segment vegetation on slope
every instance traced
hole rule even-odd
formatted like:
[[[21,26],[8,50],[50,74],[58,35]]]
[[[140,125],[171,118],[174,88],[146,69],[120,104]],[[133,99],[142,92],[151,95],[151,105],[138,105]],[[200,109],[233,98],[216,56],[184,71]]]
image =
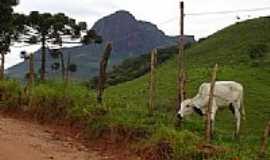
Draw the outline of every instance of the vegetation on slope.
[[[217,130],[215,139],[215,143],[224,145],[234,150],[228,156],[219,158],[227,159],[238,156],[242,159],[251,159],[256,155],[263,129],[270,116],[270,105],[269,107],[270,98],[269,94],[270,84],[269,74],[270,58],[269,49],[265,50],[264,60],[259,63],[250,56],[250,45],[263,44],[269,48],[269,37],[270,18],[266,17],[247,21],[234,25],[211,36],[206,40],[194,45],[191,49],[188,49],[186,53],[189,82],[188,87],[189,98],[194,96],[198,88],[201,83],[209,80],[209,72],[216,62],[221,66],[218,75],[218,80],[233,80],[242,83],[245,87],[245,101],[248,119],[243,124],[242,136],[239,142],[232,140],[232,133],[234,129],[234,119],[231,113],[224,111],[219,112],[217,118]],[[150,116],[146,116],[148,91],[147,87],[148,83],[148,76],[144,76],[133,81],[120,85],[109,88],[106,93],[107,105],[111,106],[111,103],[115,103],[112,108],[116,113],[112,113],[110,121],[117,122],[123,125],[146,125],[150,128],[145,121]],[[152,127],[156,125],[166,127],[168,131],[174,132],[176,130],[174,126],[176,85],[176,77],[177,71],[176,58],[169,61],[158,69],[157,74],[157,102],[156,111],[151,126]],[[203,129],[203,120],[195,116],[185,122],[185,126],[183,130],[191,131],[198,136],[202,135]],[[157,130],[152,133],[158,133]]]
[[[133,80],[142,76],[146,74],[150,71],[150,53],[137,57],[133,58],[129,58],[123,61],[121,64],[113,66],[111,71],[109,71],[107,79],[106,84],[107,87],[112,86]],[[158,57],[157,64],[158,66],[161,65],[171,58],[178,54],[178,47],[176,46],[170,46],[172,47],[163,48],[156,50],[158,51],[157,56]],[[91,87],[89,88],[96,88],[98,77],[94,77],[89,82],[85,82]],[[192,46],[192,43],[187,43],[185,46],[186,50]]]
[[[150,54],[146,54],[138,57],[133,58],[129,58],[123,61],[121,64],[113,66],[111,72],[110,70],[107,77],[106,86],[110,86],[120,84],[124,82],[130,81],[140,77],[148,73],[150,69]],[[178,50],[176,46],[166,48],[162,49],[158,49],[158,65],[160,65],[164,63],[169,59],[173,57],[177,51]],[[98,78],[97,76],[93,78],[88,82],[87,82],[90,86],[90,88],[96,88]]]
[[[17,109],[25,105],[24,110],[31,112],[38,118],[44,119],[46,117],[53,119],[58,119],[63,116],[67,119],[82,120],[86,122],[92,136],[102,136],[109,133],[116,140],[138,142],[131,146],[147,159],[196,159],[200,160],[202,158],[197,146],[203,134],[203,122],[201,117],[195,115],[187,119],[182,128],[176,127],[175,109],[176,105],[176,82],[177,68],[176,59],[174,56],[164,64],[158,67],[157,74],[157,88],[156,107],[155,112],[151,115],[147,113],[148,91],[148,82],[149,76],[147,75],[125,83],[110,87],[106,90],[105,101],[102,107],[96,105],[94,98],[94,91],[88,91],[83,87],[71,85],[66,90],[63,84],[52,82],[41,84],[36,84],[33,89],[31,96],[24,96],[20,85],[13,81],[1,82],[0,85],[1,101],[4,108],[8,106]],[[226,147],[226,154],[219,154],[213,157],[213,159],[221,160],[234,159],[249,160],[255,158],[263,131],[265,125],[270,116],[270,81],[269,77],[270,71],[270,53],[268,48],[270,47],[270,18],[266,17],[244,22],[234,25],[216,33],[205,40],[194,45],[186,51],[186,59],[188,71],[188,96],[191,97],[195,95],[200,84],[209,80],[209,74],[214,64],[217,63],[221,66],[218,75],[218,80],[232,80],[237,81],[243,84],[245,88],[245,104],[247,112],[247,121],[243,122],[241,140],[234,140],[232,135],[234,128],[234,119],[232,114],[226,110],[218,112],[216,127],[216,134],[213,142],[218,145]],[[262,52],[262,56],[252,56],[255,50]],[[33,109],[27,106],[32,103]],[[259,46],[264,46],[262,51]]]

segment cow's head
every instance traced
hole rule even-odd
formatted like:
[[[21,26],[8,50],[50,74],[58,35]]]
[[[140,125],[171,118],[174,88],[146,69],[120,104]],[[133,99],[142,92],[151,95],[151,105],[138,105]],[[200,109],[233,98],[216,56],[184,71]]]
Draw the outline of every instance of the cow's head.
[[[203,112],[200,107],[196,106],[193,102],[192,99],[186,99],[188,100],[184,100],[181,104],[181,107],[177,114],[177,116],[180,120],[184,118],[186,116],[190,115],[194,112],[200,114],[198,115],[203,115]]]

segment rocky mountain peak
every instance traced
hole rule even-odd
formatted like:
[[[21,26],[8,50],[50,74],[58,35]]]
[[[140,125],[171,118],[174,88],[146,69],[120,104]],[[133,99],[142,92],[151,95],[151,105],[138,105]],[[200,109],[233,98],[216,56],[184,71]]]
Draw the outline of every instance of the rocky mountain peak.
[[[141,21],[137,20],[129,11],[121,10],[103,18],[96,22],[92,28],[107,41],[113,42],[114,47],[114,51],[118,54],[122,55],[123,54],[127,55],[142,54],[149,51],[153,48],[162,46],[167,45],[172,43],[171,38],[165,35],[162,31],[157,28],[157,26],[149,22]]]

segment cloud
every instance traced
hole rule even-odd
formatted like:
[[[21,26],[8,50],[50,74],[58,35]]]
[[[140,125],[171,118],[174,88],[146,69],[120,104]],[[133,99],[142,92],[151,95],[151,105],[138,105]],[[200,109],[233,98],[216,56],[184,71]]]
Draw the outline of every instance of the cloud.
[[[177,35],[179,31],[179,0],[134,0],[130,1],[126,0],[64,0],[21,0],[20,6],[16,7],[16,11],[27,13],[32,10],[38,10],[42,12],[54,12],[52,13],[62,12],[81,21],[87,21],[90,26],[100,18],[121,9],[129,10],[137,19],[149,21],[156,24],[169,35]],[[194,34],[200,37],[206,36],[224,27],[234,23],[237,21],[235,17],[239,15],[244,19],[250,15],[253,17],[268,15],[270,11],[262,11],[264,12],[244,13],[237,13],[229,15],[202,16],[196,17],[190,16],[186,16],[185,23],[185,30],[187,34]],[[245,0],[243,3],[243,0],[206,0],[202,1],[194,0],[185,0],[185,12],[188,13],[207,12],[211,11],[232,10],[238,9],[257,8],[270,6],[270,0]],[[174,20],[170,20],[174,17]]]

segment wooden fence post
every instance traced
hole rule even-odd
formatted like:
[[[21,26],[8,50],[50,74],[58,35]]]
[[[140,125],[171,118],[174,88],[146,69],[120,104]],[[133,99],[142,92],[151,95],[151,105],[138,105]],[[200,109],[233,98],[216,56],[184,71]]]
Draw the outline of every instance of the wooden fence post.
[[[35,79],[34,63],[34,55],[32,52],[29,57],[29,75],[28,86],[31,87],[32,87],[33,84]]]
[[[211,120],[212,108],[214,93],[216,79],[217,77],[218,65],[216,64],[213,71],[212,76],[210,90],[209,96],[209,100],[207,106],[205,121],[205,138],[206,142],[210,144],[211,140],[212,130],[212,124]]]
[[[70,67],[69,69],[70,65],[70,63],[71,59],[70,54],[68,54],[67,65],[66,63],[65,70],[65,86],[67,87],[69,83],[70,79],[70,69],[69,71]]]
[[[157,49],[153,49],[151,53],[151,56],[150,71],[149,88],[149,113],[152,113],[154,109],[155,105],[156,88],[155,85],[156,85],[155,68],[157,64]]]
[[[62,79],[65,80],[65,72],[66,70],[64,56],[62,50],[60,53],[60,57],[61,69],[62,75]]]
[[[184,44],[185,46],[184,37],[184,3],[182,0],[180,3],[180,28],[179,45],[178,62],[178,67],[177,84],[177,106],[176,110],[179,110],[181,106],[181,102],[185,99],[186,91],[186,76],[184,58]]]
[[[108,61],[110,57],[112,50],[112,45],[110,42],[106,47],[104,53],[100,62],[100,70],[98,82],[97,87],[97,100],[98,104],[102,104],[102,99],[103,101],[102,96],[104,91],[107,75],[106,71],[108,63]]]
[[[265,129],[264,134],[262,138],[261,148],[260,149],[258,157],[258,160],[260,160],[264,158],[265,158],[266,155],[268,142],[270,134],[270,121],[269,121]]]
[[[47,63],[46,54],[46,35],[43,33],[41,37],[41,41],[42,45],[41,50],[41,66],[40,77],[41,81],[44,81],[46,77],[46,61]]]
[[[185,90],[185,86],[186,80],[184,79],[185,75],[184,76],[185,71],[184,58],[184,3],[182,0],[180,3],[180,31],[179,42],[179,46],[178,61],[178,65],[177,82],[177,103],[176,108],[177,112],[179,110],[181,106],[181,102],[186,98],[182,97],[184,96],[186,91]]]

